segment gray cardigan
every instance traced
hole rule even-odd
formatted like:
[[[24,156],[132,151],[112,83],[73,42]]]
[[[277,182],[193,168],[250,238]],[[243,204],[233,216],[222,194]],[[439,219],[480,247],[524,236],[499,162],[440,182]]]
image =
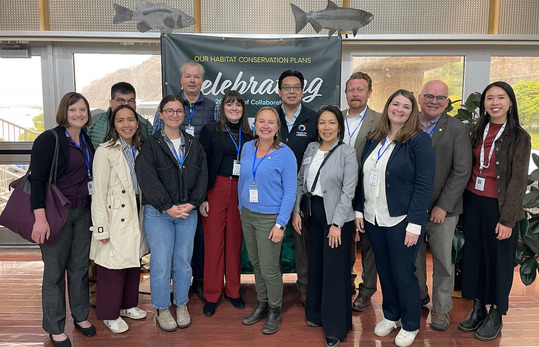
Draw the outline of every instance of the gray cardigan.
[[[321,169],[318,181],[324,194],[324,207],[328,224],[335,223],[341,227],[347,222],[355,218],[352,204],[358,177],[358,165],[355,149],[345,144],[341,144],[331,155]],[[308,172],[312,159],[320,147],[320,142],[312,142],[308,145],[304,154],[302,163],[298,175],[296,201],[294,208],[294,212],[300,212],[300,202],[302,194],[309,191],[311,187],[308,187],[304,176]],[[338,142],[337,141],[333,144],[332,148],[336,146]]]

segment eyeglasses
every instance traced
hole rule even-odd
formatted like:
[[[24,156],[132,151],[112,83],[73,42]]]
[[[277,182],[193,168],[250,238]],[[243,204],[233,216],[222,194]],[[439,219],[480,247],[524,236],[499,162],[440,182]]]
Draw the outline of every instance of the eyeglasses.
[[[131,104],[136,104],[136,100],[134,98],[127,100],[126,100],[122,98],[116,98],[118,99],[113,99],[118,103],[123,105],[128,104],[133,105]]]
[[[287,92],[293,89],[294,91],[298,92],[302,89],[300,85],[283,85],[281,89],[286,92]]]
[[[431,94],[423,94],[423,96],[427,102],[430,102],[436,99],[436,101],[441,102],[445,101],[448,97],[446,96],[441,95],[435,96]]]
[[[178,116],[179,116],[183,115],[185,111],[182,109],[178,109],[176,110],[169,108],[164,110],[161,112],[165,112],[168,116],[173,116],[175,112]]]

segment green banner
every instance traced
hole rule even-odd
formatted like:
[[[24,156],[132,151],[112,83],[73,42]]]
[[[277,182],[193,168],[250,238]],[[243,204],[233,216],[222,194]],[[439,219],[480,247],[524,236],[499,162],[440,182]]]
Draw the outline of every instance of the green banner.
[[[181,89],[179,67],[188,60],[194,60],[201,63],[206,69],[201,93],[218,103],[227,90],[234,89],[242,93],[246,102],[249,116],[253,117],[260,107],[267,106],[275,106],[280,104],[278,93],[278,77],[285,69],[298,70],[304,75],[305,81],[303,102],[316,111],[323,104],[339,104],[340,98],[341,54],[341,41],[337,37],[263,38],[209,36],[204,35],[166,34],[161,37],[162,57],[163,95],[178,94]]]

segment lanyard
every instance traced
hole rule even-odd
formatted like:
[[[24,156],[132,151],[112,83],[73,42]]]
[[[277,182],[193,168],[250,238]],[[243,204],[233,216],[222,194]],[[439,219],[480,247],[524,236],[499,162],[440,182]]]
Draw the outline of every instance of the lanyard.
[[[381,147],[379,148],[378,153],[378,157],[375,164],[376,165],[381,158],[385,153],[392,143],[390,140],[386,148],[382,151],[382,153],[379,152],[383,149],[387,138],[383,140],[383,142]]]
[[[180,158],[177,152],[176,152],[174,144],[169,140],[167,139],[170,143],[172,148],[173,153],[177,160],[181,168],[183,165],[183,163],[185,159],[184,150],[185,145],[183,143],[180,147],[182,156],[180,160]]]
[[[479,168],[480,172],[485,168],[489,168],[492,154],[493,154],[494,149],[496,140],[500,137],[504,130],[506,125],[506,121],[503,125],[498,132],[492,144],[489,152],[488,161],[487,165],[484,165],[484,152],[485,142],[490,126],[490,121],[486,126],[484,131],[482,145],[481,144],[480,161],[480,166]]]
[[[86,152],[85,163],[86,164],[88,177],[91,179],[91,174],[90,167],[89,163],[90,159],[88,147],[85,140],[84,136],[82,135],[81,137],[85,145]],[[65,132],[72,141],[75,144],[77,148],[81,150],[82,153],[85,153],[84,152],[79,144],[75,141],[73,139],[69,133],[67,129],[65,129]]]
[[[252,168],[253,180],[253,184],[255,184],[256,170],[257,172],[258,167],[265,158],[269,152],[272,147],[271,144],[266,153],[256,165],[255,167],[257,156],[258,143],[255,147],[255,151],[254,155]]]
[[[131,149],[134,161],[135,161],[136,157],[134,146],[131,146]]]
[[[430,132],[428,132],[429,136],[433,136],[432,135],[435,129],[437,124],[434,124],[434,125]]]
[[[363,121],[365,116],[368,109],[368,106],[367,106],[359,123],[351,134],[350,133],[350,128],[348,122],[348,117],[345,118],[346,122],[346,126],[348,134],[350,139],[350,144],[352,140],[352,138],[361,125]]]
[[[194,106],[193,107],[189,106],[191,105],[190,103],[188,107],[187,105],[184,106],[184,109],[186,113],[188,119],[189,125],[190,127],[191,123],[190,122],[195,110],[198,106],[200,104],[194,104]],[[190,109],[190,112],[188,112],[188,108]]]
[[[239,160],[239,158],[241,147],[241,128],[238,133],[239,139],[239,143],[236,143],[236,142],[233,137],[230,131],[226,125],[226,129],[235,146],[237,150],[237,160]]]

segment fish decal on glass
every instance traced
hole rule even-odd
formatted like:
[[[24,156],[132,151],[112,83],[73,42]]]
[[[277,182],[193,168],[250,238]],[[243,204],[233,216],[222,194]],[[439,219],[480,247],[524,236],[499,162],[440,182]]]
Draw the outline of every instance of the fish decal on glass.
[[[373,20],[374,15],[366,11],[344,7],[340,7],[330,0],[328,0],[328,5],[324,10],[316,11],[311,11],[307,13],[294,4],[290,3],[296,24],[296,34],[300,32],[309,22],[317,33],[322,29],[329,29],[328,37],[330,37],[336,32],[338,32],[338,36],[341,37],[341,31],[352,31],[354,36],[357,34],[358,29],[367,25]]]
[[[132,20],[140,21],[137,24],[137,29],[141,32],[146,32],[152,29],[157,29],[164,33],[170,33],[175,29],[186,28],[196,23],[195,19],[178,9],[172,8],[168,5],[164,3],[155,4],[142,0],[136,2],[134,11],[115,3],[113,5],[116,12],[112,22],[116,24]]]

